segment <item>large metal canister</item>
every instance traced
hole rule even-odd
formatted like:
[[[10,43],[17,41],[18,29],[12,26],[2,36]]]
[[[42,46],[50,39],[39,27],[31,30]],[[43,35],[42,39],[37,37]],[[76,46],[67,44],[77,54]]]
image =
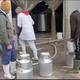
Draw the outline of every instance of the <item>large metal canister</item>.
[[[68,52],[70,53],[74,53],[76,48],[74,42],[70,41],[69,41],[67,43]]]
[[[47,76],[51,76],[53,73],[53,69],[52,58],[51,60],[50,56],[48,52],[42,52],[41,54],[40,52],[39,61],[39,72],[40,76],[47,77]]]
[[[17,79],[33,79],[33,68],[27,69],[27,70],[20,68],[18,68],[17,71]]]
[[[19,52],[20,54],[18,57],[19,60],[24,59],[26,59],[30,60],[30,54],[26,53],[26,54],[21,53],[23,52]]]
[[[25,69],[33,68],[32,67],[32,62],[31,61],[26,59],[21,59],[23,60],[18,60],[17,63],[18,63],[18,67]]]
[[[17,60],[17,79],[32,79],[33,77],[33,71],[32,60],[31,62],[29,54],[21,54],[19,58],[21,58]]]

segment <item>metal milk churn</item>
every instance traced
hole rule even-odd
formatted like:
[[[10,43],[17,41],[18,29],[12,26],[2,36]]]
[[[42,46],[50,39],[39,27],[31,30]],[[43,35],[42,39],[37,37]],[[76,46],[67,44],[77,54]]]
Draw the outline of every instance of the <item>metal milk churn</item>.
[[[40,76],[47,77],[47,76],[51,76],[53,73],[53,67],[52,60],[49,53],[47,52],[42,52],[41,54],[40,52],[39,61],[39,72]]]
[[[71,67],[72,68],[73,68],[73,64],[75,63],[73,63],[75,56],[75,51],[76,47],[74,42],[72,41],[67,41],[67,47],[68,51],[66,55],[66,62],[67,66]]]
[[[28,53],[24,54],[21,52],[19,52],[20,54],[18,57],[19,60],[24,59],[29,59],[30,61],[30,54]]]
[[[33,79],[33,69],[31,68],[27,70],[20,68],[18,68],[17,71],[17,79]]]
[[[32,61],[30,59],[30,55],[28,54],[24,54],[20,55],[20,57],[22,59],[17,60],[18,67],[17,70],[17,79],[32,79],[33,77],[33,70]]]
[[[69,41],[67,43],[68,52],[70,53],[74,53],[74,52],[76,48],[75,44],[73,43],[75,42]]]

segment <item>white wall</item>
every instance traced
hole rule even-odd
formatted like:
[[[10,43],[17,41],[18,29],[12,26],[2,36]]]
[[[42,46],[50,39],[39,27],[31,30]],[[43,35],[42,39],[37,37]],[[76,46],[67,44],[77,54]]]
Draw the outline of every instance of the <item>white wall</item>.
[[[71,37],[70,36],[70,17],[71,13],[75,10],[80,10],[80,0],[64,0],[63,3],[63,7],[64,5],[63,10],[63,14],[64,12],[63,17],[63,26],[64,28],[63,27],[64,32],[64,36],[67,38]]]

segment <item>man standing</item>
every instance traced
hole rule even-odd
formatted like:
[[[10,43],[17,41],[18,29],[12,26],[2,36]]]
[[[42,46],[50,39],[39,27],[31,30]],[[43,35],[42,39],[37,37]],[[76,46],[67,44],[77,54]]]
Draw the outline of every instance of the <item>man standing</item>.
[[[4,77],[10,79],[12,79],[16,77],[11,74],[12,73],[14,73],[16,69],[15,67],[16,61],[16,51],[14,45],[13,36],[13,32],[8,18],[7,15],[10,10],[11,6],[10,2],[7,0],[2,0],[1,4],[0,15],[0,41],[2,48],[2,53],[3,51],[2,57],[2,61],[4,73]],[[11,72],[10,70],[11,68]]]
[[[74,10],[76,11],[73,11],[70,17],[70,21],[71,31],[71,39],[73,39],[75,43],[76,47],[75,54],[75,58],[76,60],[80,60],[80,12],[78,10]]]
[[[34,41],[36,40],[34,31],[33,26],[34,22],[30,15],[29,16],[29,12],[26,10],[23,11],[19,6],[16,10],[16,13],[18,13],[17,18],[17,23],[18,29],[20,29],[19,33],[18,34],[21,46],[24,54],[26,54],[26,43],[28,43],[33,52],[34,58],[36,60],[38,60],[37,51],[37,49]]]

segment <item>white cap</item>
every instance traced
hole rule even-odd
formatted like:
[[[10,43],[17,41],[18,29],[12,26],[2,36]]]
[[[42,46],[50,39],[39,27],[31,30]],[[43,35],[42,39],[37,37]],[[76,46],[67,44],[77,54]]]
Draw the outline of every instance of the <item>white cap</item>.
[[[16,12],[21,12],[23,9],[21,7],[17,7],[16,10]]]

